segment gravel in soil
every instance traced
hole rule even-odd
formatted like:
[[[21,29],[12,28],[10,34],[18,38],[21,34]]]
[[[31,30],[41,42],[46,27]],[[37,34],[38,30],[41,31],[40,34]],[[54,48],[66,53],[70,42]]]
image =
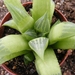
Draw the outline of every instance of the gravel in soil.
[[[56,4],[56,8],[58,9],[65,15],[68,20],[75,23],[75,0],[54,0]],[[61,68],[63,73],[63,75],[75,75],[75,57],[74,59],[75,55],[75,51],[73,51],[71,55],[70,54],[67,60],[66,60],[64,64]],[[3,0],[0,0],[0,23],[1,21],[5,14],[6,14],[7,10],[4,4],[3,5]],[[5,71],[1,66],[0,68],[0,75],[11,75],[9,73]],[[28,1],[32,1],[30,0],[22,0],[22,3]],[[17,68],[15,66],[14,65],[13,69]],[[31,71],[32,73],[33,68]],[[30,75],[30,74],[29,73],[29,75]]]

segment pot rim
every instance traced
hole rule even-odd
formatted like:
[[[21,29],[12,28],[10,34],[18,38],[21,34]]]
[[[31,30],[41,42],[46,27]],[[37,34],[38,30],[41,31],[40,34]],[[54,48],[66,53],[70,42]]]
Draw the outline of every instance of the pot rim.
[[[9,18],[10,17],[11,17],[10,13],[9,12],[7,13],[6,14],[2,20],[0,24],[0,28],[1,27],[3,23],[7,21]],[[0,65],[8,72],[13,75],[20,75],[16,73],[11,70],[4,64]],[[61,63],[60,64],[61,67],[71,52],[71,50],[68,50],[63,59]],[[55,10],[59,15],[62,19],[63,17],[63,21],[67,21],[66,17],[60,12],[62,11],[59,11],[59,10],[55,8]],[[27,2],[22,4],[24,5],[22,6],[25,6],[29,4],[32,4],[32,2]],[[3,29],[2,27],[2,30],[0,30],[1,32]],[[1,34],[0,38],[2,36]],[[8,16],[9,16],[9,17],[8,18]]]

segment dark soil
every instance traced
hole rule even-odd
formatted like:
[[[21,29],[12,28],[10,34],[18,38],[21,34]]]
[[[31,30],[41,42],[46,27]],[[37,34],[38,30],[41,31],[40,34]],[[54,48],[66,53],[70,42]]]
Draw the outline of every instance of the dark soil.
[[[75,23],[75,1],[73,0],[54,0],[56,4],[56,8],[57,8],[65,15],[68,20]],[[68,58],[65,62],[61,68],[63,75],[75,75],[75,51],[73,51],[72,54],[70,54]],[[29,67],[27,66],[24,67],[26,70],[26,74],[29,75],[38,75],[34,73],[37,73],[35,71],[35,67],[33,66],[34,64],[33,62],[31,66],[31,62],[29,65]],[[3,3],[3,0],[0,0],[0,22],[5,14],[6,14],[7,10]],[[23,73],[24,72],[25,72],[23,69],[24,63],[19,63],[24,60],[19,60],[16,58],[15,57],[14,61],[18,61],[18,64],[16,63],[11,63],[15,65],[11,68],[15,70],[16,70],[16,68],[18,65],[19,64],[20,69],[19,70],[21,69]],[[1,66],[0,68],[0,75],[11,75],[9,73],[5,71]],[[28,1],[30,0],[22,0],[22,3]],[[10,60],[12,61],[9,61],[10,63],[14,60]],[[8,66],[8,62],[6,63]],[[20,58],[24,59],[21,57],[20,57]],[[23,75],[25,75],[24,73]],[[10,31],[9,30],[9,32],[10,32]],[[22,64],[22,65],[21,66],[21,64]]]

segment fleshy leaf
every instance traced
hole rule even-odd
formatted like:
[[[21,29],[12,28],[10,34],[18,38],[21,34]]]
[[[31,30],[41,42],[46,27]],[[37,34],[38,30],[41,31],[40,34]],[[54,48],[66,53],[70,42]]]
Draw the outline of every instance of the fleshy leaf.
[[[35,58],[33,52],[29,52],[25,54],[24,57],[24,62],[26,65],[33,61]]]
[[[71,22],[63,22],[61,23],[60,23],[56,25],[52,26],[51,30],[49,34],[49,37],[50,45],[55,43],[60,40],[71,37],[71,36],[75,36],[75,24]]]
[[[12,28],[18,30],[16,23],[15,24],[14,20],[10,20],[6,22],[2,25],[5,26],[7,26]]]
[[[54,0],[42,0],[44,1],[40,0],[33,0],[33,5],[32,12],[32,16],[34,19],[36,21],[46,13],[47,13],[48,17],[48,18],[51,24],[52,17],[54,12],[55,5],[53,1]],[[37,8],[37,9],[36,10],[36,8]],[[36,15],[36,13],[37,13],[37,14]]]
[[[54,49],[75,49],[75,36],[71,37],[70,37],[59,41],[52,45]]]
[[[4,0],[4,2],[7,8],[11,14],[13,19],[17,26],[17,27],[22,34],[24,32],[30,28],[34,27],[33,26],[34,21],[32,17],[27,13],[25,9],[22,5],[20,1],[21,0]]]
[[[9,60],[11,60],[11,59],[24,54],[28,52],[26,50],[22,50],[24,51],[20,51],[15,53],[10,53],[9,55],[5,55],[2,57],[0,57],[0,64],[1,64]]]
[[[48,45],[48,38],[43,37],[39,37],[39,38],[34,39],[30,41],[29,40],[29,45],[32,50],[42,59],[44,59],[44,52]]]
[[[36,30],[30,29],[28,30],[22,34],[23,36],[24,37],[29,41],[37,37],[37,35],[35,31]]]
[[[50,49],[46,49],[44,56],[44,60],[43,60],[38,56],[35,54],[34,54],[36,59],[35,62],[36,69],[39,75],[62,75],[61,72],[60,67],[58,63],[58,61],[53,50],[54,49],[48,48]]]
[[[27,42],[22,36],[23,35],[9,35],[0,39],[0,58],[1,58],[10,54],[11,56],[12,53],[16,53],[24,50],[29,50],[30,49]]]
[[[53,25],[53,26],[58,24],[62,22],[58,19]]]
[[[34,27],[36,30],[37,31],[43,33],[49,33],[50,29],[50,25],[49,20],[47,17],[48,17],[46,12],[44,15],[35,22]]]
[[[49,18],[51,24],[52,21],[52,19],[54,12],[55,8],[55,4],[53,0],[50,0],[50,14],[49,12],[50,16],[50,20]]]

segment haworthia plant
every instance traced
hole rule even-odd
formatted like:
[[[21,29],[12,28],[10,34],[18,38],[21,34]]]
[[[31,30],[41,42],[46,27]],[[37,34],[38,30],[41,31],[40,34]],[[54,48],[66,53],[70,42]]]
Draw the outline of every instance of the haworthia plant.
[[[9,35],[4,37],[0,39],[0,64],[4,63],[4,62],[9,60],[20,55],[25,54],[24,57],[25,58],[24,60],[26,64],[30,61],[32,61],[34,57],[31,52],[30,54],[30,49],[31,49],[35,56],[35,64],[37,71],[39,75],[62,75],[60,69],[60,67],[58,63],[57,59],[53,50],[54,49],[48,48],[48,45],[50,45],[50,47],[57,48],[67,49],[68,48],[73,48],[74,50],[75,46],[74,48],[75,42],[74,44],[75,38],[75,24],[70,22],[64,22],[60,23],[59,19],[52,27],[50,27],[53,14],[54,13],[55,5],[53,1],[54,0],[33,0],[33,2],[31,12],[32,12],[31,16],[27,13],[25,9],[20,2],[20,0],[4,0],[4,2],[6,6],[11,14],[12,18],[8,22],[4,23],[4,26],[8,26],[17,30],[22,34],[16,35]],[[67,43],[71,42],[70,43],[70,44]],[[44,36],[45,35],[47,36]],[[28,41],[30,42],[27,42]]]
[[[47,49],[46,50],[44,56],[44,60],[42,60],[39,56],[35,54],[35,59],[36,57],[35,64],[36,68],[39,75],[63,75],[61,73],[60,66],[59,65],[56,57],[53,49],[49,48]]]
[[[18,29],[21,33],[25,32],[26,30],[33,27],[34,20],[33,19],[26,11],[24,7],[22,5],[20,1],[21,0],[14,0],[16,1],[12,0],[4,0],[4,2],[8,9],[11,14],[14,21],[15,22]]]

